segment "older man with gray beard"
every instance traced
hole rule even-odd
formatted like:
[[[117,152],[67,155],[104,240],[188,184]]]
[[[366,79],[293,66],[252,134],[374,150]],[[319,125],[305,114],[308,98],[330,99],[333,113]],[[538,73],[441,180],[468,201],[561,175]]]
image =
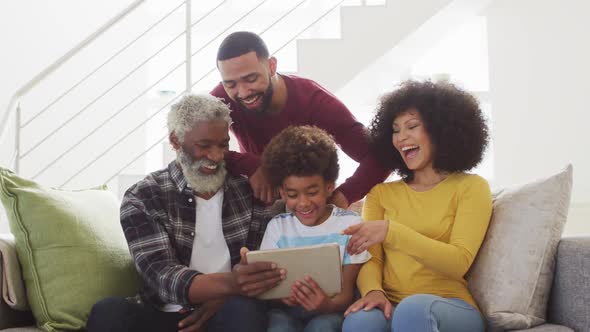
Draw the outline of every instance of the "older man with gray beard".
[[[223,160],[229,144],[228,127],[230,109],[215,97],[188,95],[172,107],[168,117],[169,140],[178,157],[165,169],[152,173],[129,189],[124,196],[121,208],[121,223],[137,269],[144,282],[143,288],[136,298],[108,298],[95,304],[88,320],[87,331],[199,331],[206,327],[208,331],[264,331],[266,327],[266,305],[253,297],[279,284],[286,274],[271,263],[246,264],[244,256],[247,249],[257,249],[263,236],[267,222],[278,210],[257,204],[247,179],[227,173]]]

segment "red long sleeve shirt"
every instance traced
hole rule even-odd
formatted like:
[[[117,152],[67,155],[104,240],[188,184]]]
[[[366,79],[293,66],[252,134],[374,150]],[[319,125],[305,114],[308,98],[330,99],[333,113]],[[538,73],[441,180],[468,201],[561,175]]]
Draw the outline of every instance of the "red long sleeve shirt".
[[[328,91],[312,80],[290,75],[280,75],[284,80],[287,90],[287,101],[285,107],[281,112],[262,116],[242,110],[236,103],[229,98],[221,83],[211,91],[212,95],[222,99],[230,105],[232,122],[230,128],[239,142],[241,153],[230,151],[226,158],[227,167],[231,172],[248,176],[252,175],[260,165],[260,157],[266,146],[272,138],[284,129],[291,125],[314,125],[325,130],[334,137],[335,141],[346,154],[359,163],[357,170],[338,188],[351,203],[363,198],[373,186],[384,181],[389,172],[369,151],[365,127],[354,117],[344,104]]]

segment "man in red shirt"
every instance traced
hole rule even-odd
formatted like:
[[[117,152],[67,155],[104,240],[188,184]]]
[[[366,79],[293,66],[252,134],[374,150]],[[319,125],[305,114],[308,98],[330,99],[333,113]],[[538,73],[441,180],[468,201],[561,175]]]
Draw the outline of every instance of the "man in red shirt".
[[[269,203],[277,197],[259,166],[261,154],[272,137],[291,125],[314,125],[325,130],[332,135],[337,143],[346,154],[360,164],[354,174],[335,190],[331,202],[342,208],[346,208],[352,203],[363,198],[373,186],[384,181],[389,172],[369,151],[366,133],[366,129],[336,97],[312,80],[290,75],[284,75],[276,73],[277,59],[270,56],[264,41],[257,34],[242,31],[233,33],[226,37],[220,45],[217,56],[217,64],[222,80],[211,92],[212,95],[222,99],[230,105],[232,122],[230,129],[239,141],[241,153],[230,151],[226,157],[228,170],[248,177],[256,197]]]

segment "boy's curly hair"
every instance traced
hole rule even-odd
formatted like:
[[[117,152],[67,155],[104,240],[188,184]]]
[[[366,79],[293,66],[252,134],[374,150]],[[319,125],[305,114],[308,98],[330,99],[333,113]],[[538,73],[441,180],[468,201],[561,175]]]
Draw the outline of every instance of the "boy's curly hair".
[[[336,181],[339,171],[337,148],[331,136],[323,130],[314,126],[290,126],[274,137],[266,147],[262,156],[262,166],[265,173],[273,186],[277,187],[281,186],[285,178],[292,176],[308,176],[321,175],[326,182],[331,182]]]
[[[454,172],[463,172],[471,169],[481,162],[485,150],[488,144],[488,128],[483,114],[475,97],[450,83],[442,83],[407,81],[402,83],[400,88],[383,96],[374,118],[369,128],[371,149],[381,159],[385,166],[391,168],[403,178],[410,181],[413,177],[413,172],[407,168],[400,154],[393,145],[392,139],[393,129],[392,125],[397,116],[406,112],[411,109],[415,109],[421,115],[424,125],[433,145],[433,168],[439,171]]]

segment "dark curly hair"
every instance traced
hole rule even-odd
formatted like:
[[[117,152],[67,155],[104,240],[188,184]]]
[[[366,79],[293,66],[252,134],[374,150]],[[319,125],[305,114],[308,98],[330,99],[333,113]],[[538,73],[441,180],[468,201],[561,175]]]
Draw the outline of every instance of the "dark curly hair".
[[[290,126],[274,137],[266,147],[262,156],[262,166],[265,173],[268,177],[271,184],[276,187],[280,187],[285,179],[290,176],[308,176],[321,175],[326,182],[331,182],[336,181],[339,171],[337,148],[331,136],[323,130],[314,126]]]
[[[392,144],[393,122],[397,116],[413,108],[421,115],[423,123],[433,145],[433,168],[438,171],[455,172],[463,172],[471,169],[481,162],[485,150],[488,144],[488,128],[483,114],[475,97],[450,83],[442,83],[407,81],[402,83],[400,88],[383,96],[374,118],[369,128],[370,142],[371,148],[387,167],[391,168],[407,181],[413,180],[413,172],[407,168],[400,154]]]

